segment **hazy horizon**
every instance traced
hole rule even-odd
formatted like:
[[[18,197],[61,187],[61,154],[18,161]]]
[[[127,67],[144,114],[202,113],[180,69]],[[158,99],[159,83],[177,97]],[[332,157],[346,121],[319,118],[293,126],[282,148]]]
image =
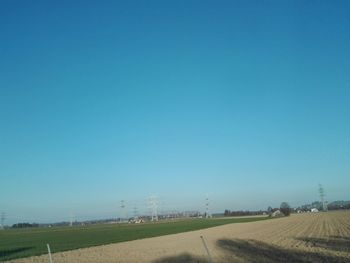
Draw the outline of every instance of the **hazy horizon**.
[[[222,212],[226,209],[265,209],[285,201],[295,206],[318,200],[318,183],[324,186],[327,200],[349,200],[350,175],[350,1],[135,1],[125,2],[111,1],[93,2],[1,1],[0,6],[0,178],[0,212],[6,212],[6,224],[21,222],[51,222],[69,220],[71,212],[79,220],[120,216],[120,201],[125,200],[131,212],[135,205],[140,213],[147,210],[146,201],[151,194],[156,194],[164,210],[205,210],[205,199],[208,194],[211,212]]]

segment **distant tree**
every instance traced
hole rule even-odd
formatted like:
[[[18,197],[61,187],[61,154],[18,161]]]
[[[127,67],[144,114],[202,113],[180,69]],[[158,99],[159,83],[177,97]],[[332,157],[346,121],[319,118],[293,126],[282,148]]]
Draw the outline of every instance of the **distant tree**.
[[[272,214],[273,210],[273,209],[270,205],[267,210],[267,212],[270,216]]]
[[[14,224],[13,223],[12,228],[28,228],[35,227],[39,227],[39,224],[35,223],[32,224],[28,223],[16,223],[18,224]]]
[[[280,206],[280,210],[285,216],[289,216],[291,212],[291,209],[288,203],[286,202],[282,202]]]

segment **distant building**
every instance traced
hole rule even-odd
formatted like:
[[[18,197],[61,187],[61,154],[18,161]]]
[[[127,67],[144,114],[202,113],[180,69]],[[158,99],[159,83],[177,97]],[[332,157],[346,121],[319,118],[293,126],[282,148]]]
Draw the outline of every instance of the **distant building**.
[[[279,210],[274,211],[271,215],[271,217],[278,217],[283,216],[283,213]]]

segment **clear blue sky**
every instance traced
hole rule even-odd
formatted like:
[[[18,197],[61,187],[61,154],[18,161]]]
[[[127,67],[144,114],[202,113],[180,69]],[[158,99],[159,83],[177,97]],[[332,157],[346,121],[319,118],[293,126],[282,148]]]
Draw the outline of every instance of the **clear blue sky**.
[[[17,221],[47,221],[68,220],[70,213],[81,219],[118,216],[121,198],[126,200],[129,209],[135,205],[141,213],[150,194],[157,194],[164,209],[196,209],[204,211],[204,199],[208,193],[212,212],[221,212],[225,209],[266,209],[267,205],[277,206],[283,201],[296,205],[318,200],[318,183],[323,183],[329,200],[350,199],[350,1],[55,1],[0,1],[0,211],[6,212],[9,223]]]

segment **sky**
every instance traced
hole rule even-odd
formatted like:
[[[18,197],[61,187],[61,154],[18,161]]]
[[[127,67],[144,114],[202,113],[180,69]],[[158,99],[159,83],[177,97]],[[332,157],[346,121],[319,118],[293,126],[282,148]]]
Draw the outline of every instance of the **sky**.
[[[147,197],[157,195],[161,211],[205,210],[205,197],[209,198],[211,212],[222,212],[226,209],[265,209],[270,206],[278,207],[283,200],[295,206],[318,200],[318,183],[323,184],[327,200],[350,200],[350,1],[76,1],[4,1],[0,2],[0,212],[6,212],[6,223],[23,222],[50,222],[68,220],[71,214],[78,220],[121,216],[120,200],[124,200],[129,214],[135,206],[140,213],[147,213]]]

